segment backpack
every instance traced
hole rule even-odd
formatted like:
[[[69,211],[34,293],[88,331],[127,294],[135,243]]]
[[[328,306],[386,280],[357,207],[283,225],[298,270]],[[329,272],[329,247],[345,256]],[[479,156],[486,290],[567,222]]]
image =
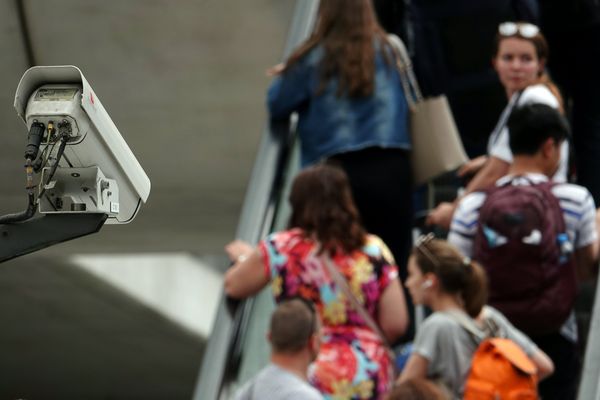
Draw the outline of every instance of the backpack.
[[[566,232],[564,217],[558,201],[551,191],[553,184],[548,182],[526,185],[516,185],[510,181],[502,185],[491,188],[480,210],[479,221],[474,240],[473,258],[482,264],[487,273],[489,281],[489,304],[498,309],[519,329],[530,335],[549,333],[558,331],[573,309],[577,288],[573,255],[573,247]]]
[[[457,312],[450,312],[451,317],[459,323],[469,334],[478,346],[471,359],[471,367],[464,386],[463,400],[493,400],[497,399],[514,400],[538,400],[537,386],[538,382],[536,366],[520,347],[510,339],[497,337],[501,333],[492,318],[485,319],[486,332],[479,329],[470,318]]]

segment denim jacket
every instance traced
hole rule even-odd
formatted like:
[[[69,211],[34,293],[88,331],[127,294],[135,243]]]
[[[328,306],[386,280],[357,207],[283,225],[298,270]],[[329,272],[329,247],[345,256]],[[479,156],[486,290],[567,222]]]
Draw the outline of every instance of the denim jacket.
[[[393,61],[387,66],[377,44],[376,49],[375,89],[372,95],[358,98],[352,98],[345,96],[337,97],[338,81],[331,78],[322,94],[316,95],[320,80],[320,64],[324,51],[321,46],[317,46],[283,74],[275,78],[268,91],[267,101],[271,119],[284,119],[294,112],[299,114],[298,129],[301,145],[301,160],[304,167],[336,154],[364,149],[370,147],[396,148],[410,150],[411,144],[408,129],[408,107],[398,72]]]

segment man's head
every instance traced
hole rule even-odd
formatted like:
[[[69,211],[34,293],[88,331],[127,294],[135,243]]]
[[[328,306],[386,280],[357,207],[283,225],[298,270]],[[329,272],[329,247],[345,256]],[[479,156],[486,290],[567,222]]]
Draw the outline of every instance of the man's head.
[[[271,316],[269,339],[274,353],[294,354],[306,350],[311,354],[312,358],[316,357],[319,347],[319,320],[312,304],[302,299],[292,299],[281,302]]]
[[[555,108],[542,104],[530,104],[515,109],[512,113],[507,124],[509,131],[509,141],[511,150],[515,158],[520,157],[535,159],[537,166],[550,176],[555,173],[560,161],[560,147],[563,141],[569,137],[569,127],[567,121]]]

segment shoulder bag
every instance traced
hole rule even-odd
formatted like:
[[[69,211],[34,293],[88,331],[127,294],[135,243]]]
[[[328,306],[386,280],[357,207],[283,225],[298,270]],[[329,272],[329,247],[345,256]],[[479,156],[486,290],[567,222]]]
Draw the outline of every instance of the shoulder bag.
[[[336,284],[344,293],[350,302],[353,308],[361,317],[371,330],[378,335],[390,359],[391,364],[390,377],[396,377],[395,364],[395,354],[381,329],[361,303],[357,299],[352,292],[345,277],[341,273],[333,264],[327,251],[324,254],[320,256],[322,263],[328,271],[331,277]]]
[[[397,67],[410,111],[410,128],[412,143],[412,159],[413,179],[415,184],[420,185],[426,183],[440,175],[457,168],[468,160],[446,96],[442,95],[428,98],[423,98],[413,71],[409,55],[402,41],[395,35],[388,35],[388,40],[395,50]]]

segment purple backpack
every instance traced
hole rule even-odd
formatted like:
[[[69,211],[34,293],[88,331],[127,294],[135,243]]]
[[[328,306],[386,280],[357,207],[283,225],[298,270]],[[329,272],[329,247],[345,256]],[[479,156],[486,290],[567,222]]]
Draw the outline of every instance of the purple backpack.
[[[487,273],[489,281],[489,304],[501,311],[516,327],[528,334],[540,334],[558,331],[569,315],[573,307],[577,288],[572,244],[569,240],[562,211],[558,201],[551,191],[553,184],[549,182],[527,185],[515,185],[509,183],[491,188],[480,210],[479,223],[474,241],[473,258],[482,264]]]

